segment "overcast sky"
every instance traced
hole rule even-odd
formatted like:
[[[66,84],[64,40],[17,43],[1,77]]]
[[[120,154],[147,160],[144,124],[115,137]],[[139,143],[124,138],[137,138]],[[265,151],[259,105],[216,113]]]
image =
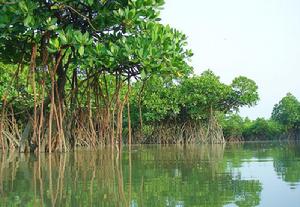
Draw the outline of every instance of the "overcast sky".
[[[300,100],[300,0],[165,0],[166,3],[162,12],[162,20],[164,24],[168,24],[176,28],[185,33],[188,37],[189,48],[193,50],[194,56],[192,60],[192,64],[197,74],[208,68],[214,71],[226,83],[230,83],[233,78],[240,75],[243,75],[254,80],[257,84],[259,88],[260,100],[257,106],[240,110],[242,115],[254,119],[258,117],[270,117],[274,104],[278,102],[287,92],[291,92]]]

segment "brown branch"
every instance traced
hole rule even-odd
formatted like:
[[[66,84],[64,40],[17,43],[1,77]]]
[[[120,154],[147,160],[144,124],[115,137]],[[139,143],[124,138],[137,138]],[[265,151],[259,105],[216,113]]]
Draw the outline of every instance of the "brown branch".
[[[62,9],[63,8],[67,8],[71,10],[77,14],[82,17],[86,20],[87,20],[88,23],[94,31],[99,32],[93,25],[91,22],[91,20],[86,16],[82,14],[72,7],[68,5],[61,4]]]

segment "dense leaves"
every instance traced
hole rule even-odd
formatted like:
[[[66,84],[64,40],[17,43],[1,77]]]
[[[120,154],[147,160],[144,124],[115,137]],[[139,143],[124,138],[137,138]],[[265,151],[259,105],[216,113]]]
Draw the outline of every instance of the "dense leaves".
[[[232,110],[238,110],[238,107],[245,106],[252,106],[258,99],[257,90],[257,86],[252,80],[244,78],[242,84],[227,85],[221,82],[218,77],[212,71],[208,70],[199,75],[195,75],[191,77],[183,77],[171,80],[163,79],[160,77],[152,77],[151,79],[147,80],[143,98],[143,106],[146,114],[149,114],[152,118],[148,120],[157,121],[168,119],[180,118],[183,120],[207,120],[212,112],[219,112],[226,113]],[[141,84],[139,83],[135,85],[137,93],[141,86]],[[232,82],[236,83],[239,78],[237,78]]]
[[[143,83],[138,82],[133,85],[133,92],[131,100],[131,104],[133,107],[133,125],[136,130],[144,130],[145,133],[149,134],[149,126],[151,126],[153,133],[163,131],[164,134],[167,130],[174,131],[166,134],[166,137],[176,137],[176,134],[170,134],[175,132],[181,134],[184,138],[177,138],[177,141],[170,141],[172,142],[194,138],[206,142],[211,141],[214,137],[219,136],[219,142],[223,137],[221,129],[216,118],[218,114],[226,114],[233,111],[238,111],[239,107],[244,106],[252,106],[258,100],[257,87],[254,81],[243,77],[238,77],[233,80],[233,83],[228,85],[221,82],[219,77],[214,74],[211,70],[207,70],[200,75],[184,76],[173,78],[169,76],[164,78],[161,76],[153,76],[147,79]],[[142,111],[143,116],[138,114],[138,110]],[[162,135],[152,135],[153,138],[161,136]],[[169,129],[177,125],[177,129]],[[146,127],[145,131],[142,125],[142,122]],[[214,134],[216,132],[219,134]]]
[[[285,126],[285,129],[287,133],[288,133],[295,138],[299,137],[300,133],[300,102],[290,93],[289,92],[286,96],[281,99],[279,103],[274,106],[271,118],[281,124]]]
[[[223,127],[224,135],[227,140],[231,140],[231,139],[235,141],[240,140],[267,140],[290,139],[299,139],[300,133],[299,129],[300,127],[299,116],[300,118],[300,104],[296,97],[289,93],[281,99],[279,103],[275,105],[273,109],[271,119],[259,118],[255,120],[251,120],[247,118],[242,118],[237,114],[231,113],[227,115],[218,116]]]
[[[61,0],[42,1],[24,0],[17,1],[8,0],[0,5],[0,69],[1,119],[1,130],[5,132],[6,140],[26,140],[30,143],[48,150],[48,145],[57,144],[56,148],[91,145],[123,143],[122,135],[128,135],[127,142],[131,141],[131,128],[136,131],[152,133],[158,127],[174,123],[182,133],[182,142],[200,136],[202,140],[211,141],[218,135],[222,141],[223,135],[219,122],[224,126],[225,135],[244,137],[246,133],[242,130],[249,129],[251,136],[267,136],[263,132],[272,134],[277,126],[258,119],[253,125],[240,128],[236,126],[243,120],[229,118],[228,114],[238,111],[241,106],[254,106],[259,99],[256,82],[243,76],[236,77],[230,84],[222,83],[219,77],[210,70],[205,71],[200,75],[195,75],[189,63],[192,52],[186,48],[188,38],[176,29],[160,23],[159,13],[164,3],[164,0],[121,0],[99,1],[89,0],[73,1]],[[287,125],[286,130],[295,133],[299,129],[298,102],[288,98],[275,107],[272,119],[280,124]],[[1,144],[8,148],[12,141],[5,142],[0,132]],[[270,132],[262,130],[266,127],[270,127]],[[220,121],[219,116],[228,117]],[[134,138],[137,143],[143,140]],[[192,137],[190,131],[194,131]],[[16,122],[18,126],[12,124]]]
[[[236,114],[230,114],[226,116],[220,116],[219,118],[223,128],[224,132],[225,139],[229,141],[250,141],[273,140],[277,140],[286,138],[284,134],[283,126],[279,123],[275,121],[262,118],[258,118],[255,120],[251,120],[247,118],[243,118]]]
[[[174,78],[191,73],[192,68],[187,64],[193,53],[186,48],[186,36],[170,26],[160,24],[159,14],[164,2],[163,0],[122,0],[96,1],[92,0],[72,1],[47,0],[43,1],[24,0],[16,1],[8,0],[0,5],[0,57],[1,67],[11,69],[3,71],[0,90],[2,98],[7,102],[2,108],[1,131],[5,130],[12,134],[10,140],[16,135],[10,129],[16,129],[8,122],[7,109],[11,108],[22,117],[22,122],[18,133],[25,139],[37,146],[43,145],[44,150],[52,150],[50,145],[57,143],[62,151],[62,144],[66,150],[68,144],[75,145],[91,145],[95,146],[99,143],[122,143],[123,110],[128,101],[130,94],[130,86],[133,81],[138,81],[155,76]],[[24,111],[20,110],[19,104],[16,93],[23,98]],[[2,141],[1,133],[1,145],[8,148],[11,143]],[[17,78],[9,78],[15,73]],[[23,92],[27,97],[19,95]]]

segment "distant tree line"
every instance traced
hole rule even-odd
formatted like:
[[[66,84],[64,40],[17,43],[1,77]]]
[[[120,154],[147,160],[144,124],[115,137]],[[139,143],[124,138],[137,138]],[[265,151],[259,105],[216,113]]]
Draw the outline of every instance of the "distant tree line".
[[[270,119],[260,118],[255,119],[257,120],[251,120],[248,118],[243,118],[236,114],[231,114],[220,116],[221,121],[224,133],[225,139],[229,141],[245,140],[245,141],[268,140],[283,140],[287,139],[291,140],[295,140],[300,138],[300,103],[298,99],[290,93],[289,93],[279,101],[279,103],[274,106],[271,117]]]

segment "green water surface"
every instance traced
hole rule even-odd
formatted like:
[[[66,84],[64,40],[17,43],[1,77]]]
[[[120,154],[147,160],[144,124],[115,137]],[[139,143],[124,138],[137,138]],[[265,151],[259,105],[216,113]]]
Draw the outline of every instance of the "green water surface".
[[[253,143],[249,144],[206,145],[196,146],[135,146],[129,151],[125,146],[121,154],[109,149],[100,149],[95,151],[83,150],[61,154],[42,154],[38,156],[14,153],[0,154],[0,206],[124,206],[137,207],[148,206],[152,207],[167,206],[181,207],[186,206],[205,206],[209,207],[220,206],[235,206],[296,207],[300,206],[300,145],[293,143]]]

